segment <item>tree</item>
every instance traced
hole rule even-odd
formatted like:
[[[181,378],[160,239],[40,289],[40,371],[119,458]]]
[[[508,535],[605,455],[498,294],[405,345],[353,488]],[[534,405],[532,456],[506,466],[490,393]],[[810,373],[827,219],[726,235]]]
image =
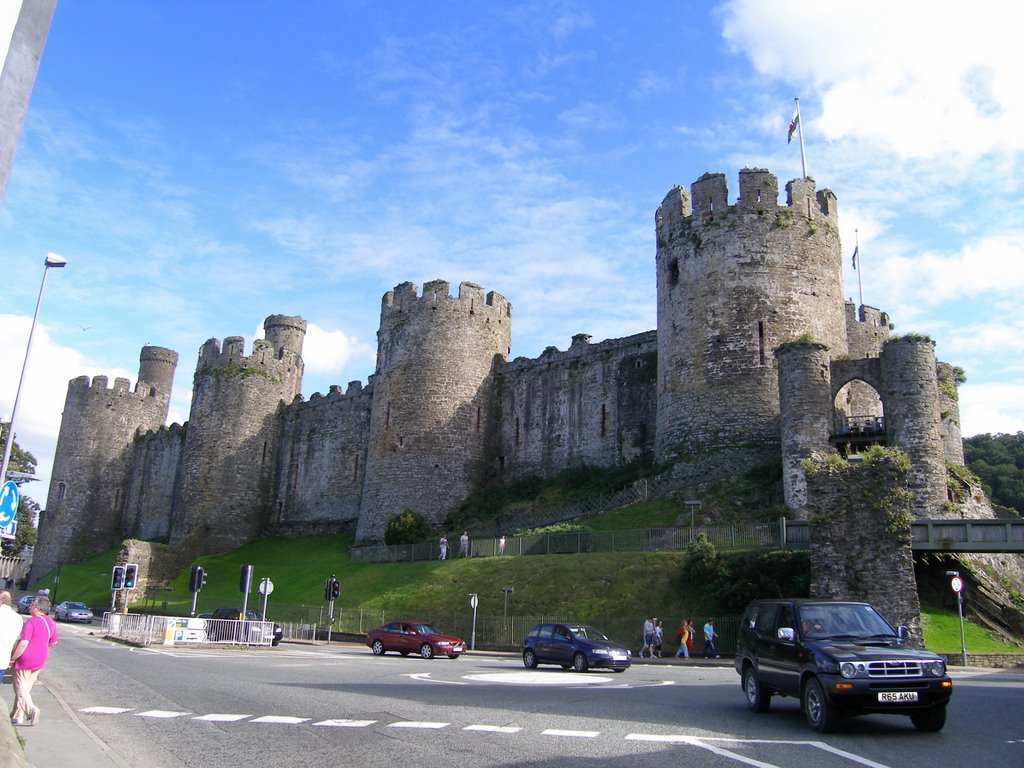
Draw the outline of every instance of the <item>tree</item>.
[[[422,516],[411,509],[407,508],[400,514],[390,518],[387,522],[384,539],[386,545],[415,543],[430,540],[433,534],[432,528]]]
[[[15,540],[5,539],[0,540],[0,551],[5,555],[17,555],[26,547],[35,545],[37,538],[36,522],[40,506],[23,492],[20,497],[19,507],[16,513],[17,529]],[[12,444],[8,470],[26,473],[34,475],[37,461],[32,454],[20,448],[15,438]],[[0,447],[6,444],[8,424],[0,425]]]

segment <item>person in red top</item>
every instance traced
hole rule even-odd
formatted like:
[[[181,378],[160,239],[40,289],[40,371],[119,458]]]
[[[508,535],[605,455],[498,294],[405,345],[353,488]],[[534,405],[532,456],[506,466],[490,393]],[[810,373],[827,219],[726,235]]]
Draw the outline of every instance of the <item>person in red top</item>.
[[[11,713],[11,722],[15,725],[37,725],[40,714],[31,697],[31,690],[48,657],[49,647],[57,643],[57,631],[55,623],[49,616],[50,602],[48,597],[39,596],[30,604],[29,617],[25,622],[21,635],[12,652],[10,665],[14,670],[14,690],[15,696],[14,707]]]

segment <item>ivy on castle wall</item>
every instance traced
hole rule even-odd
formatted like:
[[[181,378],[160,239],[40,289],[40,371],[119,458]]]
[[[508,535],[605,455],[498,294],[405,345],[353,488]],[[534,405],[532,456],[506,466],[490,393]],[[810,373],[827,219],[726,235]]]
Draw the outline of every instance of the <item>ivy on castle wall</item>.
[[[219,381],[242,381],[254,378],[263,378],[274,384],[281,384],[280,376],[264,368],[232,364],[224,366],[207,367],[197,370],[196,377],[211,374]]]

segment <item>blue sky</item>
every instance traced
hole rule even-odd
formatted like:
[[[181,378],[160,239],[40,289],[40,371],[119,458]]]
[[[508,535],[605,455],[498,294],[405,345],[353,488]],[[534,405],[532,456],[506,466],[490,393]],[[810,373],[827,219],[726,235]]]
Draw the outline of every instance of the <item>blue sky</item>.
[[[1024,430],[1024,319],[1018,309],[1024,282],[1024,208],[1020,186],[1024,145],[1024,50],[996,3],[930,3],[928,18],[899,3],[733,2],[247,2],[59,0],[0,215],[0,260],[6,280],[0,311],[0,416],[9,419],[46,254],[59,253],[70,265],[50,273],[18,416],[18,442],[37,456],[42,482],[24,490],[43,503],[68,380],[82,374],[137,377],[139,349],[146,344],[171,347],[180,355],[169,421],[186,421],[198,348],[207,338],[243,335],[249,349],[267,314],[299,314],[307,321],[305,396],[372,374],[381,295],[401,281],[472,281],[506,296],[514,306],[512,356],[536,357],[548,345],[567,348],[574,333],[590,333],[595,342],[655,327],[654,213],[666,192],[709,171],[726,173],[734,199],[741,167],[767,167],[784,182],[801,175],[799,146],[785,142],[795,96],[800,96],[809,174],[838,196],[848,298],[858,299],[858,274],[848,267],[858,231],[865,303],[888,311],[899,333],[926,333],[936,340],[938,357],[966,369],[961,405],[964,435]]]

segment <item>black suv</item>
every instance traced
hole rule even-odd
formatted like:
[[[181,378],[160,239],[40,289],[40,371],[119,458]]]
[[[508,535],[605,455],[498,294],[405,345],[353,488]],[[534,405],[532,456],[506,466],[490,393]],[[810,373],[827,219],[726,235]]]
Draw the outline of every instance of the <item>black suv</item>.
[[[261,620],[259,614],[251,609],[247,609],[244,616],[239,608],[220,607],[211,613],[206,622],[207,639],[220,642],[230,641],[242,644],[265,644],[269,641],[272,646],[278,646],[283,637],[283,629],[279,624]]]
[[[943,728],[952,687],[943,658],[930,652],[905,648],[906,628],[895,629],[868,603],[801,599],[778,599],[752,602],[746,609],[740,626],[735,664],[749,708],[755,712],[767,712],[773,695],[799,697],[808,723],[819,732],[833,731],[845,715],[884,713],[908,715],[917,730],[936,732]]]

